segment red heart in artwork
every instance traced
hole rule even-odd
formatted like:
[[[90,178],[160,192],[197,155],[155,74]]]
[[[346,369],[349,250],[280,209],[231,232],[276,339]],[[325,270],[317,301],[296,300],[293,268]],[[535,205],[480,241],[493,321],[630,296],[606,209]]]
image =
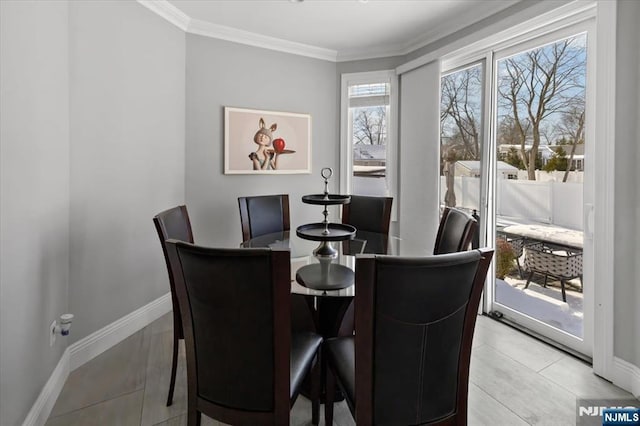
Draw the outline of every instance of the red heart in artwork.
[[[282,138],[278,138],[273,141],[273,146],[275,150],[277,153],[281,153],[284,151],[285,147],[285,142]]]

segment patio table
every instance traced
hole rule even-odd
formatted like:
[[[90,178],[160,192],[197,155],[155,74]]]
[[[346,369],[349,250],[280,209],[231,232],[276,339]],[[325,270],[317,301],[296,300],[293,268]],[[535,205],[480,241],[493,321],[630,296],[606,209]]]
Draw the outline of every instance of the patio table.
[[[544,287],[547,282],[547,276],[552,275],[561,281],[562,300],[566,302],[565,281],[575,278],[579,278],[582,287],[582,264],[583,232],[566,228],[540,225],[520,224],[504,227],[501,232],[509,236],[518,236],[531,241],[523,244],[525,258],[523,267],[530,272],[524,289],[528,288],[534,272],[544,275]]]
[[[507,226],[500,231],[506,234],[511,235],[524,237],[528,239],[555,244],[581,250],[583,249],[583,243],[584,235],[582,231],[559,227],[540,225],[520,224]]]

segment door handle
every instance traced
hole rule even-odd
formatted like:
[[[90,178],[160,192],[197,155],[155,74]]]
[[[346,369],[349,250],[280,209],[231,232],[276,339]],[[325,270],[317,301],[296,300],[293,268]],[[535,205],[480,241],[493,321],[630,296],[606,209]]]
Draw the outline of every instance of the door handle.
[[[590,203],[585,203],[583,209],[583,219],[584,237],[590,240],[594,239],[593,238],[593,232],[594,210],[594,205]]]

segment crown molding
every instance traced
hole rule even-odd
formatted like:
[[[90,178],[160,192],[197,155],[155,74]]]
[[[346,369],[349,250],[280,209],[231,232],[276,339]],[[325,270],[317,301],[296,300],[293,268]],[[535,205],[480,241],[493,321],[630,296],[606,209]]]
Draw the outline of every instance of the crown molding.
[[[389,46],[384,46],[373,49],[358,49],[346,50],[338,52],[336,59],[336,62],[343,62],[385,58],[397,56],[403,56],[402,49],[403,46],[397,45],[387,45]]]
[[[187,33],[204,36],[277,51],[334,62],[341,62],[403,56],[440,39],[445,36],[474,23],[471,13],[464,13],[456,26],[448,25],[438,25],[419,37],[404,43],[379,46],[372,49],[356,49],[338,52],[339,51],[263,35],[191,18],[167,0],[137,0],[137,2]],[[489,7],[490,11],[485,18],[506,8]],[[512,0],[511,6],[520,0]]]
[[[184,31],[186,32],[191,18],[166,0],[137,0],[137,2]]]
[[[290,41],[273,37],[266,36],[255,33],[194,19],[190,19],[186,32],[190,33],[243,44],[288,53],[319,59],[336,62],[337,58],[337,51]]]
[[[190,17],[166,0],[137,0],[137,2],[187,33],[205,36],[257,47],[335,62],[337,61],[337,51],[304,44],[258,34],[194,19]]]

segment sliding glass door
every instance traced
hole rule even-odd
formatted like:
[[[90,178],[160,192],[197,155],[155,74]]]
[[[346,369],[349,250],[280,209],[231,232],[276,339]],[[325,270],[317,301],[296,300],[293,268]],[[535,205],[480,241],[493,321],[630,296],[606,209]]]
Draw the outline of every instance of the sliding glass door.
[[[495,275],[492,310],[500,313],[510,320],[552,339],[565,346],[591,356],[591,347],[585,341],[586,316],[591,314],[585,301],[585,252],[584,225],[585,183],[587,145],[592,143],[585,135],[587,76],[587,32],[559,33],[526,42],[495,53],[494,58],[495,137],[497,158],[495,181],[496,235],[495,246],[496,250]]]
[[[441,166],[440,199],[441,207],[452,206],[477,214],[480,220],[479,244],[495,247],[493,274],[487,285],[483,310],[587,356],[591,355],[593,307],[593,254],[592,240],[584,237],[584,220],[593,204],[593,186],[588,178],[592,148],[589,101],[590,82],[588,24],[579,24],[508,44],[504,43],[471,55],[446,61],[441,80]]]

